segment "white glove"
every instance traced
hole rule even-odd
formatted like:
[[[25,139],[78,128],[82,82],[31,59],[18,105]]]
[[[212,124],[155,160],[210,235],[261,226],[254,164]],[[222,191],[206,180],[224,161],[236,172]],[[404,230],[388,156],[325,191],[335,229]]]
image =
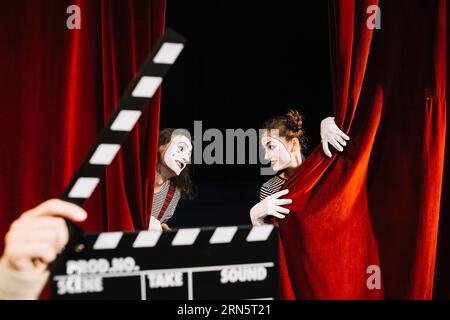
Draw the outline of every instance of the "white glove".
[[[159,220],[152,216],[150,218],[150,223],[149,230],[156,231],[163,231],[161,224]]]
[[[292,199],[278,199],[287,194],[288,194],[289,190],[282,190],[272,195],[267,197],[262,201],[253,206],[250,212],[251,223],[255,226],[259,226],[264,225],[264,218],[270,215],[280,219],[284,219],[286,214],[289,214],[290,210],[282,207],[283,205],[287,205],[292,203]]]
[[[345,149],[342,148],[348,144],[344,140],[351,140],[347,135],[338,128],[334,121],[334,117],[329,117],[322,120],[320,128],[320,132],[322,141],[322,145],[324,153],[329,157],[332,157],[328,144],[330,144],[339,151],[341,152]]]

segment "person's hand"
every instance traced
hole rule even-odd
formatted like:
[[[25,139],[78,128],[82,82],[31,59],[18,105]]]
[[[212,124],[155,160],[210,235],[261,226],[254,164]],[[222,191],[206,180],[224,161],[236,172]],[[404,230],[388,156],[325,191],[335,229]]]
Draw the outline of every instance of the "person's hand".
[[[320,127],[320,133],[322,141],[322,145],[324,153],[329,157],[332,157],[328,144],[330,144],[340,152],[342,152],[347,144],[345,140],[350,140],[350,138],[343,132],[339,129],[335,123],[334,117],[329,117],[322,120]]]
[[[56,257],[63,249],[67,243],[69,235],[67,226],[64,218],[77,222],[83,221],[87,218],[87,214],[85,210],[74,204],[56,199],[51,199],[24,213],[16,220],[12,224],[5,238],[5,248],[2,260],[5,265],[14,270],[21,272],[41,272],[47,269],[49,264],[54,261]]]
[[[264,224],[265,217],[269,216],[273,216],[280,219],[284,219],[285,215],[289,214],[290,210],[281,206],[286,205],[293,203],[291,199],[278,199],[287,194],[288,194],[289,190],[282,190],[272,195],[267,197],[263,200],[258,203],[251,209],[250,214],[251,221],[254,226],[260,226]]]
[[[156,231],[163,231],[163,229],[159,220],[152,216],[150,216],[150,221],[149,230]]]

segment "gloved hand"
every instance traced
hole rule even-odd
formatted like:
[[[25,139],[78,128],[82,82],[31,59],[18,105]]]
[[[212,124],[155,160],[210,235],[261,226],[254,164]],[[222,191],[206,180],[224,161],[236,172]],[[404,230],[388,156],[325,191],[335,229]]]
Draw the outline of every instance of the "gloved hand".
[[[251,221],[254,226],[259,226],[264,225],[264,218],[270,215],[280,219],[284,219],[286,214],[289,214],[290,210],[281,206],[286,205],[293,203],[291,199],[278,199],[287,194],[288,194],[289,190],[282,190],[272,195],[267,197],[251,208],[250,215]]]
[[[322,145],[324,153],[329,157],[332,157],[328,144],[330,144],[339,151],[342,152],[343,150],[343,146],[346,146],[347,144],[345,140],[350,140],[350,138],[343,132],[339,129],[335,123],[334,117],[329,117],[322,120],[320,128],[320,132],[322,141]]]
[[[150,220],[149,230],[156,231],[163,231],[161,224],[159,220],[152,216],[151,215]]]

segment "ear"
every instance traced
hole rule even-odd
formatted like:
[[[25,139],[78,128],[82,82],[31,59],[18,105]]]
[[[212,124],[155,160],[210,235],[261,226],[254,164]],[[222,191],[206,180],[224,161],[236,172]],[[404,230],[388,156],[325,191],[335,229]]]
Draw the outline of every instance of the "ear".
[[[158,147],[158,151],[161,159],[165,158],[164,157],[164,155],[168,147],[169,143],[168,144],[162,145]]]
[[[300,143],[299,139],[295,137],[296,138],[294,138],[291,140],[294,150],[298,149],[296,148],[301,149]]]

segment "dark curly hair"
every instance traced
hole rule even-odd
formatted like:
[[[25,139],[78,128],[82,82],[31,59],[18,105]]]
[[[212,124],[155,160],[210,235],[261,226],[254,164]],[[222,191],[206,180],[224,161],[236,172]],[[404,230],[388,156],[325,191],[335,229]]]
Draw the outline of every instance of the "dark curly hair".
[[[181,195],[181,199],[192,199],[194,196],[194,185],[192,179],[192,173],[191,166],[188,164],[180,174],[180,175],[170,178],[171,184],[179,190]],[[164,147],[165,146],[170,143],[173,132],[177,129],[174,128],[165,128],[159,132],[158,153],[158,170],[160,165],[163,161],[161,152]],[[183,134],[183,130],[180,130],[180,134],[184,135],[190,139],[191,141],[191,137],[187,133]]]

